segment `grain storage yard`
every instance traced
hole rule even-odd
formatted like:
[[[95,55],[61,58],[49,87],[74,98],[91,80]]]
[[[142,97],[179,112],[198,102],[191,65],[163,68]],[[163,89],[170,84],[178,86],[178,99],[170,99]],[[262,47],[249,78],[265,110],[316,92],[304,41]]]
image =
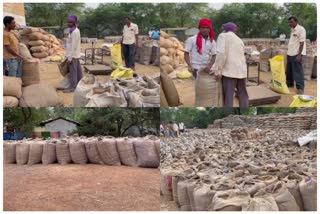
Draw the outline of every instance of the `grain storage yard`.
[[[161,138],[161,178],[160,182],[161,196],[160,210],[165,211],[278,211],[317,211],[317,153],[316,128],[316,109],[299,109],[293,114],[270,114],[254,116],[234,115],[217,120],[206,129],[191,129],[186,133],[182,133],[179,138]]]

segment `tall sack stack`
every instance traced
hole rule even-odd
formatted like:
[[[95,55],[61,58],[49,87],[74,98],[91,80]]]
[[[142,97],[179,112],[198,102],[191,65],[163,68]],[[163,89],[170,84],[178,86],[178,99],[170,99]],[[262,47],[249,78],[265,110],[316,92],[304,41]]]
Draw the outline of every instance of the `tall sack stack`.
[[[160,66],[162,70],[169,74],[170,73],[179,66],[179,65],[184,63],[184,48],[183,46],[177,38],[171,37],[166,33],[164,31],[160,31]]]

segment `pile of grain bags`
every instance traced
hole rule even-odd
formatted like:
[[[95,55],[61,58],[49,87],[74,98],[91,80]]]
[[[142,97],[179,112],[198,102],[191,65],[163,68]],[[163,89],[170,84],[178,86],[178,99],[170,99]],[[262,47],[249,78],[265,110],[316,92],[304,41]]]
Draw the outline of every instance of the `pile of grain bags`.
[[[13,77],[3,76],[3,97],[4,107],[17,107],[19,103],[19,99],[21,98],[22,94],[22,83],[21,78]]]
[[[184,48],[183,46],[177,38],[171,37],[166,33],[164,31],[160,31],[160,66],[163,71],[169,74],[180,65],[184,63]]]
[[[53,35],[40,28],[32,27],[27,27],[20,32],[22,42],[23,42],[30,47],[30,53],[31,51],[33,57],[41,59],[41,58],[45,58],[56,53],[56,51],[60,49],[60,43],[57,38]]]

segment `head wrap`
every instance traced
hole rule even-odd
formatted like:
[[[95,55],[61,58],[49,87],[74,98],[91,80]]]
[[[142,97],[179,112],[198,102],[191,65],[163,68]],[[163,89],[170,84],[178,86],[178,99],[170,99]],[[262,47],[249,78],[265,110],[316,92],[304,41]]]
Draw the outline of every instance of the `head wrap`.
[[[209,36],[210,41],[212,42],[214,38],[214,30],[213,30],[211,21],[208,19],[201,19],[198,24],[198,28],[204,27],[208,27],[210,29]],[[202,54],[202,36],[200,32],[198,32],[196,43],[198,53],[201,54]]]
[[[229,23],[226,23],[222,25],[225,32],[226,30],[226,32],[230,31],[235,33],[237,29],[237,25],[236,24],[232,22],[227,22]]]
[[[67,19],[68,24],[69,23],[73,23],[74,24],[73,27],[72,26],[69,30],[69,33],[71,33],[76,29],[78,20],[76,15],[72,15],[74,14],[70,15],[69,15]]]

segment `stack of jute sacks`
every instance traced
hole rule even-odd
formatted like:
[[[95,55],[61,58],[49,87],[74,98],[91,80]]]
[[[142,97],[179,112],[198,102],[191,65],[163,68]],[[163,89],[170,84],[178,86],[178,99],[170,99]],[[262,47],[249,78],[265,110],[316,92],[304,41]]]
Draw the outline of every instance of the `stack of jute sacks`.
[[[52,164],[56,163],[63,164],[85,164],[89,163],[96,164],[102,164],[112,166],[118,166],[122,165],[135,167],[158,168],[160,163],[160,140],[155,136],[148,136],[141,138],[117,138],[106,136],[100,137],[66,137],[62,139],[51,139],[46,141],[38,139],[31,139],[19,141],[4,141],[4,164],[17,164],[21,165],[26,164]]]
[[[160,66],[163,71],[169,74],[176,69],[179,65],[184,64],[184,48],[180,41],[177,38],[171,37],[166,33],[164,31],[160,31]]]
[[[169,76],[168,73],[161,68],[160,69],[160,79],[161,83],[160,94],[160,103],[161,107],[178,106],[182,104],[180,101],[179,95],[177,90],[173,81]]]
[[[32,27],[27,27],[20,32],[21,37],[23,42],[29,47],[33,57],[41,59],[55,54],[57,50],[61,49],[59,40],[53,35],[40,28]]]

